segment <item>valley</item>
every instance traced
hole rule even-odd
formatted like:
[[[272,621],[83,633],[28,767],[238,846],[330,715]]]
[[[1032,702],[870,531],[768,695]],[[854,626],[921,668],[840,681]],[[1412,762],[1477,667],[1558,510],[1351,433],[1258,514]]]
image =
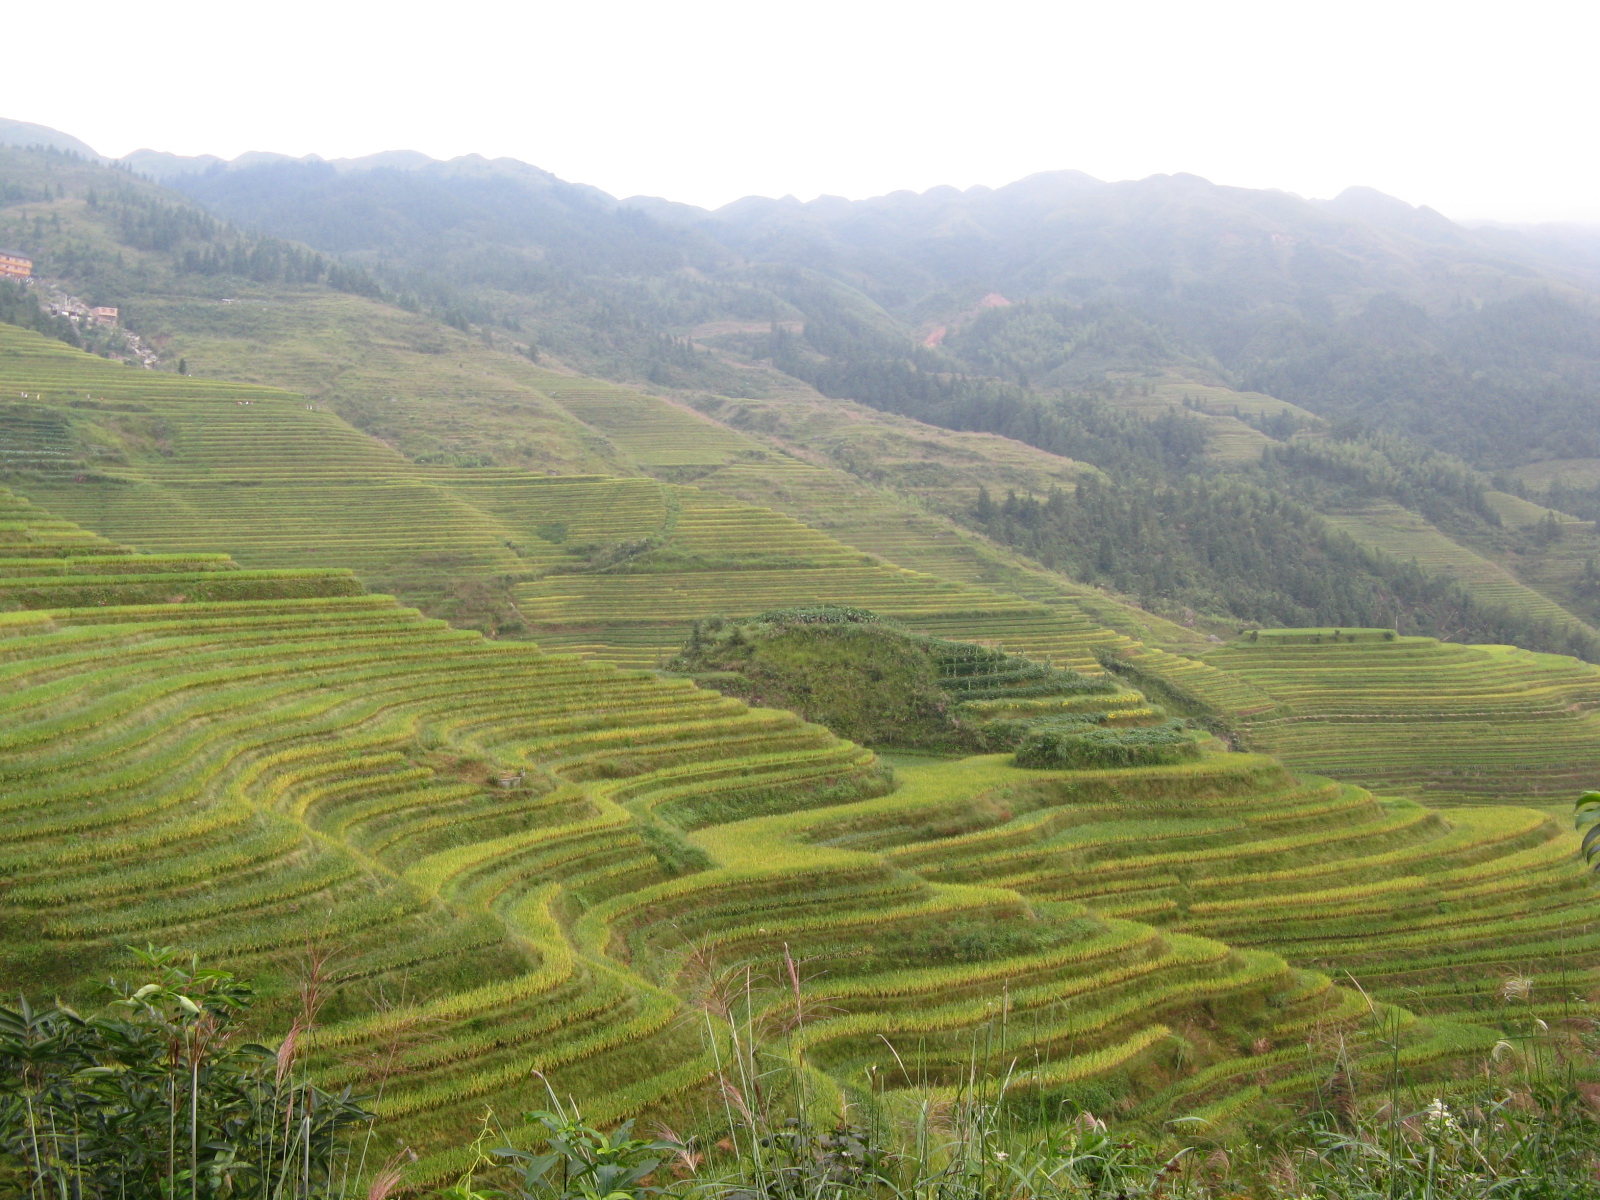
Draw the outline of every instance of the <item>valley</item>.
[[[1103,228],[1116,205],[1152,221],[1157,190],[1041,178],[1011,195],[871,201],[877,240],[803,205],[707,213],[601,200],[523,165],[393,168],[394,179],[476,203],[480,223],[354,245],[336,207],[250,206],[308,185],[298,166],[220,168],[174,188],[61,151],[0,146],[0,238],[23,242],[50,278],[118,308],[159,360],[142,367],[52,322],[23,284],[0,288],[0,964],[7,989],[85,1006],[146,947],[176,947],[257,986],[252,1029],[307,1078],[370,1103],[371,1164],[405,1161],[408,1186],[441,1190],[478,1168],[470,1132],[489,1118],[569,1102],[596,1128],[637,1119],[710,1145],[737,1103],[802,1104],[819,1129],[867,1119],[901,1131],[1003,1079],[995,1109],[1049,1138],[1105,1122],[1166,1147],[1185,1129],[1218,1148],[1384,1075],[1454,1098],[1539,1025],[1569,1032],[1600,971],[1600,898],[1572,827],[1572,803],[1600,777],[1600,612],[1594,601],[1595,520],[1560,507],[1552,430],[1589,402],[1578,384],[1534,402],[1520,378],[1465,395],[1460,412],[1527,401],[1529,432],[1510,451],[1428,423],[1429,384],[1392,402],[1367,391],[1361,322],[1404,300],[1451,338],[1494,303],[1583,305],[1569,280],[1542,297],[1482,271],[1481,248],[1419,249],[1349,218],[1177,176],[1158,187],[1261,232],[1279,221],[1385,266],[1394,289],[1328,285],[1338,316],[1291,354],[1256,309],[1135,293],[1127,238]],[[1098,275],[1059,246],[1001,270],[968,245],[960,272],[916,228],[952,204],[983,221],[1042,199],[1100,231]],[[521,181],[524,227],[484,233],[507,173]],[[1221,276],[1275,295],[1269,267],[1244,255]],[[318,186],[358,193],[379,181],[323,171]],[[1463,291],[1461,313],[1442,307],[1435,268]],[[1307,372],[1331,361],[1347,388],[1334,396]],[[531,1153],[544,1135],[532,1125],[502,1135]]]

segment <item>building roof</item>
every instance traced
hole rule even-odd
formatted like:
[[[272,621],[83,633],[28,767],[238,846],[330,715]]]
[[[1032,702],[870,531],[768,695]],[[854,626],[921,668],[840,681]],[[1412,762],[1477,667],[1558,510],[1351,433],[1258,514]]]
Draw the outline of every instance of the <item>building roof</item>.
[[[0,247],[0,256],[25,259],[31,262],[31,255],[20,251]]]

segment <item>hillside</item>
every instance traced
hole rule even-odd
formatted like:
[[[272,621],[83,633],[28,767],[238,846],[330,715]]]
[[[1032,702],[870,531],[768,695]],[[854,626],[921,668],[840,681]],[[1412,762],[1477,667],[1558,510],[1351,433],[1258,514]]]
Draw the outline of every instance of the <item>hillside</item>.
[[[957,431],[997,433],[1104,471],[1119,506],[1137,506],[1145,493],[1220,477],[1260,489],[1265,503],[1207,517],[1234,528],[1238,545],[1130,546],[1118,565],[1092,539],[1050,554],[1024,537],[1010,546],[1080,580],[1120,592],[1168,618],[1228,631],[1252,624],[1377,624],[1402,607],[1401,633],[1444,636],[1463,626],[1473,638],[1600,658],[1592,627],[1600,617],[1584,566],[1600,545],[1590,530],[1576,531],[1564,555],[1506,540],[1483,473],[1472,496],[1423,486],[1398,502],[1444,537],[1514,573],[1522,589],[1426,562],[1419,586],[1350,557],[1311,515],[1346,516],[1388,493],[1351,497],[1337,470],[1312,480],[1259,469],[1264,456],[1295,438],[1377,452],[1402,474],[1420,446],[1458,456],[1458,469],[1483,472],[1586,452],[1594,342],[1587,275],[1563,270],[1540,241],[1514,232],[1473,230],[1360,188],[1327,203],[1215,185],[1185,175],[1109,185],[1066,171],[999,188],[805,204],[747,199],[712,214],[662,202],[622,201],[511,160],[434,162],[415,155],[328,164],[259,156],[234,164],[140,160],[216,213],[359,263],[375,294],[403,301],[509,349],[536,347],[555,362],[661,392],[747,427],[753,407],[844,398]],[[408,450],[506,461],[493,446],[495,394],[442,384],[432,396],[473,404],[474,416],[416,415],[405,383],[374,365],[365,384],[340,353],[321,357],[314,381],[292,368],[301,348],[289,345],[274,379],[318,394],[340,370],[366,395],[332,399],[348,417],[393,439],[407,414]],[[938,485],[876,437],[829,463],[912,499]],[[1317,552],[1293,564],[1272,550],[1274,510],[1285,498],[1305,507],[1293,536]],[[208,372],[254,372],[255,358],[212,342],[199,347]],[[167,306],[163,312],[177,347],[196,316]],[[1328,581],[1358,574],[1369,597],[1351,603]],[[1129,572],[1128,560],[1181,559],[1173,572]],[[956,507],[948,485],[940,508],[970,527],[971,501]],[[991,472],[1030,477],[1028,491],[1061,471]],[[1385,539],[1358,537],[1369,556]]]
[[[1536,1001],[1589,955],[1594,894],[1552,821],[1537,811],[1498,807],[1448,815],[1287,771],[1268,758],[1211,751],[1178,765],[1080,771],[1018,769],[1002,754],[901,766],[894,787],[871,753],[786,713],[753,708],[690,685],[457,632],[359,588],[346,571],[245,571],[220,555],[140,555],[2,492],[0,584],[7,793],[4,969],[27,986],[76,990],[117,964],[127,941],[180,942],[268,984],[270,1011],[294,1004],[280,963],[306,945],[333,953],[340,979],[309,1048],[322,1079],[382,1092],[383,1132],[426,1151],[415,1177],[436,1180],[461,1164],[451,1146],[485,1104],[510,1112],[533,1097],[535,1068],[602,1122],[648,1109],[694,1121],[726,1036],[704,991],[726,964],[798,956],[817,1006],[784,1051],[844,1089],[895,1088],[896,1044],[917,1043],[919,1088],[954,1082],[991,1026],[997,987],[1011,1014],[1000,1054],[1028,1059],[1014,1087],[1057,1097],[1090,1080],[1152,1120],[1199,1106],[1215,1114],[1306,1090],[1305,1030],[1347,1028],[1361,1062],[1392,1054],[1359,1036],[1370,1002],[1334,986],[1327,972],[1353,970],[1368,988],[1436,1015],[1393,1010],[1406,1067],[1419,1072],[1489,1048],[1501,1034],[1497,963],[1513,957],[1532,975]]]
[[[217,376],[304,384],[315,413],[290,394],[251,391],[259,403],[208,405],[202,430],[182,400],[205,387],[161,372],[126,387],[191,388],[160,401],[167,411],[104,418],[78,407],[76,388],[104,396],[120,368],[79,358],[89,376],[52,379],[15,357],[6,387],[50,399],[42,426],[28,404],[11,411],[21,446],[68,454],[68,469],[9,476],[64,512],[154,549],[231,552],[249,567],[353,566],[365,580],[464,624],[650,667],[675,650],[694,618],[818,600],[877,608],[942,636],[977,637],[1092,669],[1095,655],[1114,649],[1159,675],[1174,697],[1227,714],[1272,706],[1244,679],[1194,664],[1205,636],[1155,617],[1159,594],[1135,610],[1071,577],[1095,570],[1100,534],[1041,571],[1046,545],[1019,537],[1006,552],[1007,526],[973,520],[978,489],[1032,493],[1102,477],[1085,463],[989,433],[949,431],[825,396],[758,366],[734,363],[762,398],[668,387],[680,404],[530,362],[490,328],[473,336],[373,297],[320,285],[189,272],[177,250],[138,250],[138,215],[181,211],[180,202],[134,180],[134,193],[157,207],[87,201],[109,172],[65,157],[5,151],[39,196],[16,206],[67,273],[142,290],[113,297],[161,315],[149,338]],[[1441,519],[1472,521],[1475,485],[1457,467],[1384,441],[1318,443],[1295,409],[1175,376],[1116,393],[1132,412],[1155,406],[1235,427],[1297,454],[1280,475],[1318,488],[1311,498],[1339,518],[1376,489],[1419,521],[1414,505],[1444,503]],[[1537,628],[1539,598],[1499,576],[1485,605],[1526,598],[1524,624],[1465,619],[1460,599],[1424,577],[1416,586],[1411,629],[1506,640]],[[1561,559],[1580,585],[1589,533],[1579,528],[1523,562]],[[260,418],[297,423],[282,441],[256,442]],[[191,428],[190,441],[163,445],[159,421]],[[1189,611],[1198,628],[1234,632],[1203,609]],[[286,525],[271,513],[285,505],[315,515]],[[601,468],[607,479],[529,475]],[[1153,488],[1137,478],[1119,493],[1129,503]],[[341,412],[388,444],[362,439]],[[706,340],[745,335],[704,328]],[[1439,544],[1462,547],[1429,523]],[[763,568],[754,591],[747,567]]]
[[[34,334],[0,327],[0,391],[29,394],[1,406],[10,485],[73,518],[155,552],[227,552],[250,569],[353,567],[365,582],[422,601],[466,624],[631,666],[655,667],[676,651],[695,620],[713,615],[744,616],[795,604],[830,603],[869,608],[935,636],[982,640],[1091,673],[1108,654],[1188,709],[1236,720],[1281,703],[1246,667],[1212,655],[1194,660],[1204,640],[1021,561],[1007,562],[928,512],[908,513],[892,494],[745,439],[726,467],[703,461],[697,485],[670,484],[650,477],[546,476],[508,469],[419,465],[290,393],[120,367]],[[603,384],[554,375],[546,386],[628,447],[629,429],[651,431],[631,445],[712,460],[736,434],[659,400]],[[1485,772],[1511,795],[1544,799],[1550,788],[1581,786],[1600,764],[1586,725],[1549,743],[1557,762],[1547,782],[1505,777],[1502,764],[1524,753],[1527,725],[1479,723],[1467,740],[1452,739],[1443,771]],[[1358,710],[1349,751],[1387,779],[1369,748],[1394,734],[1382,707]],[[1295,768],[1338,773],[1315,738],[1262,742]],[[807,517],[811,525],[729,494],[767,498]],[[1540,673],[1514,661],[1508,668],[1517,687],[1536,686]],[[1419,798],[1431,777],[1395,776]],[[1594,671],[1572,664],[1574,680],[1590,680]]]
[[[115,299],[169,368],[181,362],[193,373],[260,384],[289,385],[425,468],[511,469],[566,475],[588,471],[694,480],[729,463],[726,489],[831,529],[872,552],[957,581],[1002,583],[1044,596],[1084,596],[1104,622],[1193,644],[1193,634],[1068,584],[962,533],[950,519],[925,513],[918,496],[869,486],[824,460],[797,489],[770,489],[759,466],[783,445],[738,434],[687,409],[527,359],[526,342],[486,329],[473,336],[386,300],[339,290],[325,261],[322,282],[296,283],[266,268],[251,277],[252,254],[282,265],[283,245],[242,238],[249,251],[242,272],[188,269],[188,246],[208,255],[242,237],[184,208],[180,198],[65,156],[0,150],[0,163],[29,198],[6,210],[14,230],[41,243],[41,267],[92,299]],[[480,594],[478,569],[458,571],[447,554],[408,574],[387,569],[371,580],[447,616],[488,628],[510,615],[504,586],[490,599]],[[942,507],[954,507],[984,479],[997,485],[1016,472],[971,470],[981,459],[936,429],[900,422],[895,435],[960,466],[959,486]],[[1072,465],[989,437],[980,451],[1032,455],[1026,478],[1070,476]],[[171,220],[185,227],[184,237],[153,249],[145,224]],[[424,523],[442,528],[457,519],[484,529],[482,519],[437,516]],[[114,203],[95,189],[125,188]],[[474,593],[462,600],[440,600],[464,589]]]
[[[1356,1066],[1442,1077],[1496,1045],[1513,1021],[1558,1009],[1574,973],[1594,967],[1594,892],[1559,824],[1544,810],[1600,768],[1590,705],[1600,671],[1571,659],[1375,635],[1353,643],[1279,634],[1219,647],[970,529],[981,496],[1099,486],[1107,470],[984,430],[942,430],[765,375],[729,349],[705,348],[757,382],[747,397],[661,385],[673,400],[579,375],[330,283],[183,277],[160,252],[125,253],[146,288],[123,298],[207,378],[128,368],[12,326],[0,330],[1,424],[10,565],[0,586],[12,821],[0,837],[12,865],[0,904],[8,976],[73,996],[141,940],[184,945],[266,983],[268,1016],[286,1020],[288,951],[325,945],[343,978],[309,1053],[327,1082],[382,1093],[383,1129],[423,1150],[419,1180],[459,1170],[460,1134],[486,1104],[510,1113],[535,1101],[534,1068],[602,1123],[639,1113],[698,1122],[724,1045],[714,998],[719,973],[740,962],[803,961],[803,1025],[782,1051],[845,1101],[875,1087],[915,1100],[958,1079],[1004,1003],[1001,1054],[1027,1060],[1015,1086],[1054,1101],[1092,1093],[1146,1123],[1278,1112],[1333,1066],[1306,1057],[1308,1030],[1344,1036]],[[1278,759],[1208,745],[1186,762],[1093,770],[1019,768],[1008,753],[886,761],[804,719],[643,671],[676,654],[699,621],[818,603],[873,609],[915,636],[979,642],[1093,676],[1106,712],[1150,712],[1145,695]],[[1201,446],[1283,446],[1283,472],[1381,481],[1391,499],[1474,494],[1435,459],[1318,440],[1293,411],[1171,377],[1112,396],[1129,413],[1165,405],[1211,423]],[[54,197],[63,248],[112,219],[84,198]],[[499,635],[493,640],[428,619],[365,586],[390,587]],[[1501,988],[1508,960],[1529,983],[1514,1006]],[[526,422],[543,422],[525,454],[503,445]],[[915,1044],[917,1079],[894,1072]],[[1376,1015],[1394,1046],[1369,1040]]]
[[[1037,175],[1002,188],[936,189],[848,203],[829,198],[806,204],[749,198],[711,214],[649,209],[717,237],[749,259],[812,271],[849,285],[918,331],[968,321],[943,344],[984,374],[1068,386],[1104,371],[1183,361],[1220,368],[1234,379],[1328,417],[1357,415],[1490,466],[1514,465],[1516,454],[1555,453],[1593,424],[1586,382],[1593,370],[1595,311],[1582,287],[1550,271],[1551,256],[1515,234],[1487,236],[1362,188],[1321,204],[1278,192],[1225,187],[1184,174],[1107,184],[1072,171]],[[1037,339],[1054,299],[1085,306],[1062,334]],[[986,292],[1013,302],[964,318]],[[1506,355],[1517,342],[1541,367]],[[1547,393],[1540,382],[1551,375],[1561,381]]]
[[[1203,662],[1244,679],[1276,702],[1276,707],[1249,714],[1240,726],[1252,745],[1304,768],[1440,803],[1492,803],[1509,799],[1561,808],[1596,775],[1600,733],[1600,672],[1576,660],[1503,646],[1465,646],[1371,630],[1265,631],[1204,654]]]
[[[1064,590],[1046,603],[892,566],[785,516],[695,488],[642,477],[550,476],[509,469],[419,465],[290,392],[129,370],[30,333],[0,326],[0,389],[20,396],[2,407],[8,477],[42,502],[127,540],[165,552],[221,547],[251,567],[308,567],[347,561],[370,583],[449,606],[488,605],[491,627],[633,664],[653,667],[682,641],[691,620],[710,613],[746,614],[786,604],[818,602],[869,606],[943,634],[1005,639],[1024,649],[1097,670],[1092,647],[1126,642],[1089,619]],[[605,430],[624,425],[618,440],[655,466],[712,468],[732,454],[781,473],[784,461],[693,414],[624,390],[551,375],[546,390]]]
[[[715,319],[799,317],[817,351],[846,361],[900,355],[935,330],[949,359],[981,374],[1055,387],[1095,380],[1103,371],[1180,364],[1213,370],[1326,416],[1358,415],[1494,468],[1589,444],[1597,317],[1584,289],[1593,279],[1535,236],[1461,227],[1432,212],[1356,187],[1330,202],[1218,185],[1186,174],[1107,184],[1072,170],[1040,174],[1001,188],[938,188],[859,201],[746,198],[713,212],[639,198],[621,203],[519,163],[469,159],[404,165],[261,162],[169,177],[215,213],[364,261],[398,279],[433,269],[435,285],[479,295],[486,304],[548,322],[554,339],[574,337],[547,295],[580,280],[595,302],[623,303],[677,329]],[[688,265],[708,282],[657,289],[642,308],[621,281],[629,275],[664,278]],[[1092,321],[1036,340],[1055,300],[1099,307]],[[586,346],[594,365],[639,353],[618,330],[610,347]],[[985,295],[1005,297],[1013,307],[974,308]],[[1534,361],[1507,355],[1518,342]],[[505,248],[494,267],[482,250]]]

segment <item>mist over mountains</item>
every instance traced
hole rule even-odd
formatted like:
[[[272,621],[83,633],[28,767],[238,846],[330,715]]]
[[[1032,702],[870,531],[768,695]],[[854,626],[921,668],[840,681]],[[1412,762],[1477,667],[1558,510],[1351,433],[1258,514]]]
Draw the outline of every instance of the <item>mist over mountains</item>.
[[[1600,656],[1600,634],[1486,603],[1449,572],[1370,557],[1387,539],[1383,504],[1532,580],[1583,622],[1600,622],[1600,569],[1569,539],[1556,557],[1538,498],[1563,510],[1556,523],[1600,518],[1600,256],[1581,228],[1470,226],[1361,186],[1327,200],[1221,185],[1185,173],[1108,183],[1073,170],[1040,173],[999,188],[935,188],[858,200],[746,197],[713,211],[654,197],[619,198],[516,160],[466,156],[445,162],[404,150],[336,162],[254,152],[231,161],[139,150],[104,173],[121,180],[98,210],[127,244],[169,255],[179,278],[327,286],[419,312],[540,361],[654,390],[739,427],[779,431],[795,388],[954,430],[998,434],[1097,469],[1100,481],[1069,510],[997,498],[957,516],[1041,562],[1139,599],[1154,611],[1198,611],[1287,624],[1388,624],[1401,609],[1422,629]],[[111,304],[147,288],[114,257],[37,224],[17,234],[37,241],[47,265]],[[0,139],[89,157],[77,139],[12,123]],[[869,455],[836,444],[827,453],[871,483],[886,478]],[[1364,520],[1359,545],[1322,520]],[[1550,466],[1531,491],[1518,472]],[[1574,488],[1539,492],[1570,469]]]
[[[539,328],[540,343],[591,370],[639,368],[651,336],[678,336],[716,319],[802,323],[805,355],[839,363],[910,361],[923,371],[984,375],[1035,390],[1080,387],[1114,373],[1178,364],[1229,385],[1270,393],[1328,415],[1397,430],[1491,470],[1542,459],[1600,456],[1600,247],[1572,228],[1469,228],[1366,187],[1352,187],[1330,201],[1228,186],[1181,174],[1108,184],[1076,171],[1044,172],[997,189],[940,187],[861,200],[746,197],[712,211],[653,197],[616,198],[516,160],[464,156],[444,163],[407,150],[336,161],[253,152],[227,162],[139,149],[118,164],[180,190],[211,212],[240,226],[359,261],[391,288],[416,294],[462,321]],[[10,121],[0,139],[94,154],[75,137]],[[952,336],[987,294],[1007,299],[964,336]],[[851,398],[885,404],[857,369]]]
[[[985,373],[1032,388],[1076,387],[1111,372],[1179,361],[1232,384],[1408,434],[1493,470],[1540,458],[1600,456],[1600,320],[1590,294],[1600,283],[1600,252],[1583,253],[1581,231],[1470,228],[1367,188],[1352,187],[1330,201],[1220,185],[1186,174],[1107,184],[1076,171],[1045,172],[997,189],[942,187],[860,200],[745,197],[713,212],[653,197],[618,199],[516,160],[466,156],[445,163],[405,150],[334,162],[252,153],[230,162],[140,150],[121,160],[236,224],[360,261],[394,288],[419,293],[474,320],[518,324],[546,317],[541,343],[593,370],[638,359],[637,330],[603,331],[570,319],[576,309],[626,310],[638,324],[674,334],[716,319],[792,321],[847,331],[851,348],[807,346],[829,359],[902,358],[990,293],[1028,309],[989,315],[981,341],[951,339],[926,368]],[[1039,305],[1095,306],[1094,337],[1072,338]]]

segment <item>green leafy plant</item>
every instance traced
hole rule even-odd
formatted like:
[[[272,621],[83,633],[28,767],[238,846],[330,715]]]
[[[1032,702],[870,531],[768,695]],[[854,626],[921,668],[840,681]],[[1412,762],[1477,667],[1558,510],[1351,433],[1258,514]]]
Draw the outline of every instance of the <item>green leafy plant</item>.
[[[629,1120],[608,1134],[585,1123],[575,1105],[568,1109],[552,1095],[553,1109],[528,1113],[528,1121],[543,1127],[548,1150],[541,1154],[504,1146],[493,1153],[515,1167],[519,1175],[518,1194],[526,1200],[637,1200],[664,1190],[645,1182],[668,1158],[683,1149],[677,1143],[661,1139],[646,1140],[633,1137],[634,1122]]]
[[[1040,728],[1029,733],[1015,754],[1016,765],[1029,768],[1082,769],[1124,767],[1169,764],[1200,756],[1196,736],[1179,721],[1170,721],[1161,726],[1141,729],[1069,728]]]
[[[1582,794],[1575,803],[1575,826],[1580,829],[1587,827],[1582,839],[1579,852],[1591,870],[1600,870],[1600,862],[1595,861],[1600,857],[1600,791],[1590,791]]]
[[[111,980],[113,999],[103,1012],[86,1017],[62,1004],[37,1009],[24,998],[0,1011],[0,1171],[10,1193],[36,1200],[98,1200],[103,1197],[236,1198],[325,1195],[339,1190],[349,1174],[347,1131],[374,1118],[347,1090],[335,1096],[294,1075],[294,1037],[277,1050],[241,1038],[240,1021],[250,1007],[253,989],[227,972],[204,967],[171,947],[133,952],[148,978],[144,983]]]

